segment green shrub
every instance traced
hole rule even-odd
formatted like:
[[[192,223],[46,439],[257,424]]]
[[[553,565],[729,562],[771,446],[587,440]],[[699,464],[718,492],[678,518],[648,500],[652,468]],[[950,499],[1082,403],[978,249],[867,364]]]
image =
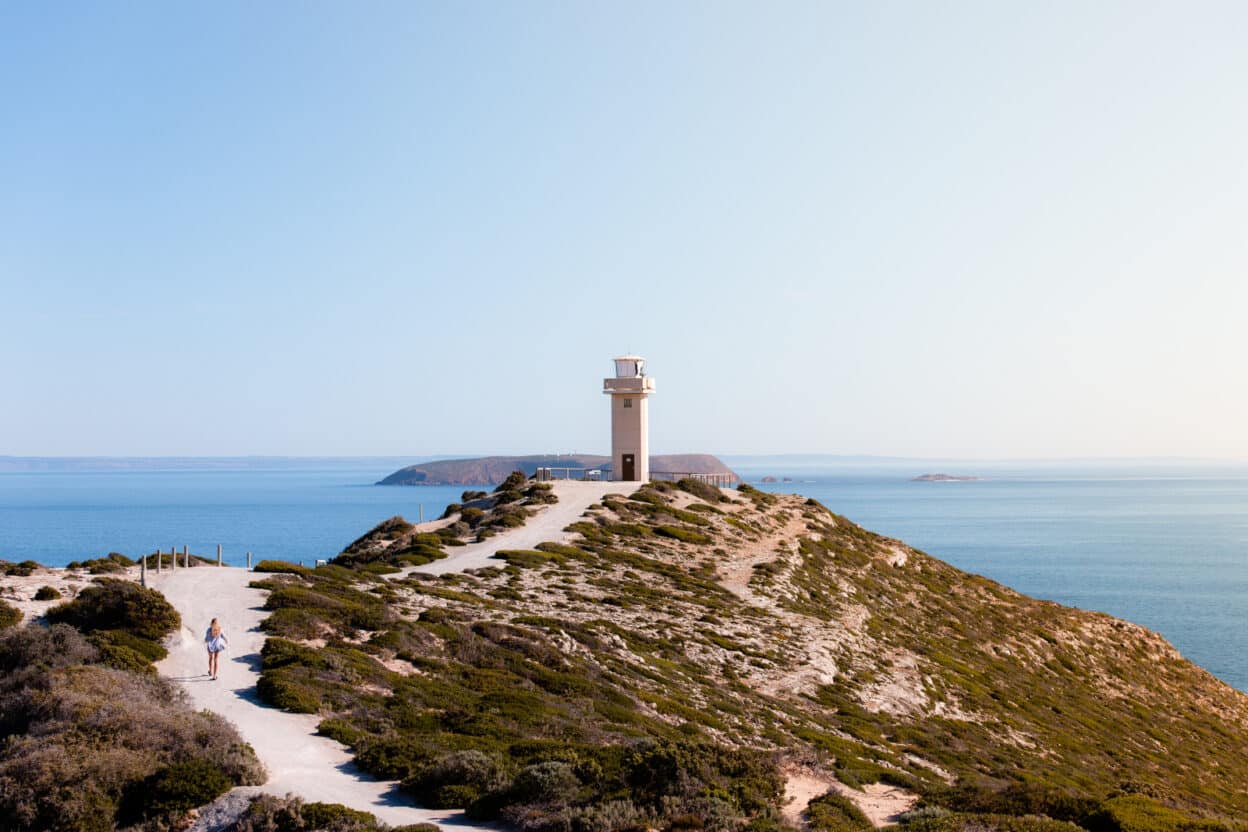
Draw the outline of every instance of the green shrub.
[[[523,497],[522,491],[514,489],[506,489],[495,493],[494,498],[496,507],[519,502]]]
[[[38,589],[34,596],[34,600],[41,601],[59,600],[62,596],[61,592],[54,587],[49,585],[44,585]]]
[[[659,535],[685,542],[703,545],[710,544],[713,540],[705,534],[675,526],[662,525],[654,528],[654,532]]]
[[[283,638],[272,637],[266,640],[261,650],[262,664],[262,670],[271,670],[289,665],[296,664],[311,668],[323,669],[328,665],[321,653],[314,649]]]
[[[352,809],[340,804],[318,803],[303,804],[302,815],[305,830],[339,830],[353,828],[376,828],[378,824],[377,819],[369,813]]]
[[[704,481],[694,478],[684,478],[675,483],[679,489],[698,497],[708,503],[722,502],[725,498],[719,488]]]
[[[1228,827],[1216,822],[1200,820],[1180,811],[1165,806],[1143,794],[1128,794],[1115,797],[1105,801],[1102,806],[1102,813],[1097,818],[1100,828],[1114,832],[1229,832]]]
[[[303,577],[307,577],[311,574],[312,570],[304,566],[298,564],[280,560],[268,559],[259,561],[253,568],[253,571],[259,573],[291,574]]]
[[[209,803],[233,787],[232,780],[213,763],[202,758],[195,758],[165,766],[129,791],[121,807],[121,815],[132,819],[170,815],[179,816],[189,810]]]
[[[283,675],[279,675],[279,671],[265,671],[257,682],[257,693],[262,700],[276,707],[298,713],[314,714],[320,712],[321,700],[317,691]]]
[[[136,636],[123,630],[98,630],[90,634],[88,640],[101,649],[107,644],[125,647],[137,653],[148,662],[156,662],[166,657],[168,653],[164,646],[160,643]]]
[[[134,673],[156,675],[156,669],[152,663],[141,653],[125,645],[106,642],[98,645],[104,664],[122,670]]]
[[[526,483],[527,478],[523,471],[517,469],[507,476],[494,490],[495,495],[510,491],[516,491],[518,496],[518,490]]]
[[[100,630],[120,630],[140,638],[157,641],[180,627],[181,621],[179,614],[159,592],[125,580],[105,578],[83,589],[76,599],[54,607],[47,612],[49,622],[69,624],[85,632]]]
[[[471,507],[462,509],[460,513],[460,517],[462,521],[467,523],[471,527],[476,527],[486,515],[486,512],[479,508]]]
[[[849,799],[839,794],[831,792],[810,801],[805,812],[811,832],[871,832],[874,826],[862,811]]]
[[[487,492],[479,490],[466,490],[461,495],[461,502],[466,503],[485,498],[488,496]]]
[[[20,610],[4,601],[0,599],[0,630],[16,626],[22,621],[23,616]]]
[[[566,762],[556,761],[547,761],[525,767],[516,777],[511,786],[509,796],[512,802],[526,803],[561,804],[570,802],[576,795],[581,785],[572,765]]]
[[[498,758],[477,750],[467,750],[444,755],[403,781],[402,788],[409,793],[421,804],[433,808],[465,808],[486,793],[498,789],[505,781],[502,765]]]
[[[281,798],[270,795],[260,795],[253,799],[245,814],[230,828],[229,832],[344,832],[376,832],[380,829],[388,828],[390,832],[399,832],[396,828],[384,827],[373,815],[338,804],[306,803],[300,798],[292,796]],[[437,827],[422,823],[430,830],[419,829],[419,832],[437,832]],[[418,827],[401,827],[415,829]]]
[[[927,814],[923,809],[906,814],[903,824],[895,828],[909,832],[1085,832],[1084,828],[1072,823],[1036,816],[1020,816],[992,814],[946,813]],[[1181,827],[1166,827],[1165,832],[1185,832]],[[1096,832],[1117,832],[1111,828],[1097,827]]]

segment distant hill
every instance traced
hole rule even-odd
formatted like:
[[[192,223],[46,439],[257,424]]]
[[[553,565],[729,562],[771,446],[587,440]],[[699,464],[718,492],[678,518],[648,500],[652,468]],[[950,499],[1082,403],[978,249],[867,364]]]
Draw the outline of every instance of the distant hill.
[[[535,455],[531,456],[496,456],[468,459],[431,461],[405,467],[378,481],[378,485],[495,485],[501,482],[513,471],[522,470],[531,477],[538,467],[599,469],[605,472],[611,470],[610,457],[596,455]],[[709,474],[725,474],[740,479],[733,471],[715,456],[704,454],[686,454],[682,455],[651,455],[650,460],[651,471],[655,473],[663,472]]]

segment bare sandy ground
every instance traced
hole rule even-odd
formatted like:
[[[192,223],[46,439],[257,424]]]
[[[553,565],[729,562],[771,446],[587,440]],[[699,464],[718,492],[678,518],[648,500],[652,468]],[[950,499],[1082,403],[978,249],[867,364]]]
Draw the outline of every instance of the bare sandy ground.
[[[57,568],[41,568],[29,576],[0,576],[0,598],[23,613],[23,621],[27,623],[44,615],[51,607],[71,599],[95,577],[85,571],[73,571]],[[44,585],[51,586],[61,593],[61,598],[48,601],[38,601],[34,599],[35,593]],[[138,569],[115,573],[112,577],[137,579]]]
[[[579,519],[589,505],[600,501],[607,494],[630,494],[636,490],[636,483],[557,481],[553,483],[554,492],[559,499],[557,503],[546,506],[523,526],[498,535],[483,542],[462,547],[447,547],[448,558],[405,570],[405,574],[416,570],[434,575],[500,564],[498,560],[492,560],[493,555],[504,549],[531,549],[541,542],[564,542],[574,535],[564,532],[565,528]]]
[[[853,801],[875,827],[880,827],[897,822],[901,814],[913,808],[917,801],[917,795],[899,788],[880,783],[866,785],[861,789],[852,789],[826,774],[813,769],[795,767],[785,770],[785,802],[782,813],[787,822],[799,829],[806,827],[803,815],[810,801],[827,793],[833,791]]]

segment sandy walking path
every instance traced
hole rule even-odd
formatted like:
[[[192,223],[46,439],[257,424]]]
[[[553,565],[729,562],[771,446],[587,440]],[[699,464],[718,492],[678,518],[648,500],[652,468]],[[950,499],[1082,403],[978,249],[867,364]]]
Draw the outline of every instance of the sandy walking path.
[[[291,793],[310,801],[338,803],[371,813],[390,825],[433,823],[449,828],[481,829],[486,827],[468,822],[458,810],[430,810],[413,807],[392,782],[379,781],[355,767],[350,752],[338,742],[316,734],[319,716],[288,713],[261,703],[255,691],[260,669],[260,650],[266,638],[258,626],[267,613],[262,609],[265,592],[247,587],[257,576],[240,568],[208,566],[149,576],[149,586],[163,593],[182,615],[183,628],[171,637],[170,655],[157,665],[160,674],[183,687],[197,707],[218,713],[234,723],[244,740],[250,743],[269,772],[269,780],[258,790],[280,796]],[[221,619],[231,646],[221,658],[219,679],[209,679],[203,635],[213,616]]]
[[[637,489],[638,483],[606,482],[555,481],[552,485],[558,499],[557,503],[546,506],[523,526],[502,533],[483,542],[460,547],[447,547],[448,557],[428,564],[404,570],[404,574],[414,571],[436,574],[455,572],[501,564],[496,560],[492,560],[494,554],[503,549],[519,550],[530,549],[543,542],[565,542],[575,535],[563,531],[566,527],[577,521],[589,506],[600,501],[607,494],[631,494]]]
[[[184,625],[171,639],[169,656],[157,665],[159,673],[187,690],[196,707],[218,713],[234,723],[244,740],[251,744],[269,772],[269,780],[258,790],[280,796],[293,793],[309,801],[338,803],[371,813],[388,824],[435,823],[446,828],[479,829],[489,828],[468,821],[459,810],[427,810],[412,806],[392,782],[378,780],[357,769],[348,750],[337,741],[315,734],[319,716],[288,713],[260,702],[256,691],[265,636],[258,627],[267,613],[263,608],[265,592],[247,585],[260,576],[240,568],[206,566],[148,575],[149,586],[161,592],[180,613]],[[500,534],[483,543],[451,549],[450,557],[418,569],[438,574],[491,565],[491,557],[500,549],[530,549],[543,541],[562,541],[572,536],[562,531],[582,515],[588,506],[610,493],[632,493],[635,483],[558,482],[553,485],[560,502],[545,507],[524,526]],[[213,617],[221,619],[231,646],[221,659],[219,680],[208,677],[204,633]]]

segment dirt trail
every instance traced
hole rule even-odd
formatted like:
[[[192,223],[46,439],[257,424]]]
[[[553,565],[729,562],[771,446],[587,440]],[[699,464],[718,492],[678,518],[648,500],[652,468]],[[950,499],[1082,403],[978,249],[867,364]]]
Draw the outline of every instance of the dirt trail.
[[[541,542],[564,542],[575,535],[564,532],[565,528],[579,519],[589,505],[600,501],[607,493],[630,494],[636,489],[636,483],[557,481],[552,484],[559,502],[544,507],[522,527],[509,530],[483,542],[462,547],[447,547],[448,557],[428,564],[406,570],[405,573],[415,571],[433,574],[441,574],[501,564],[496,560],[492,560],[493,554],[504,549],[531,549]]]
[[[183,617],[183,628],[171,637],[170,655],[156,666],[162,675],[183,687],[197,708],[216,712],[234,723],[269,771],[269,780],[259,790],[280,796],[291,793],[310,801],[337,803],[368,812],[393,825],[427,822],[450,828],[483,829],[488,827],[466,821],[460,811],[428,810],[411,806],[392,782],[378,781],[355,767],[345,746],[315,733],[319,717],[285,712],[260,703],[256,693],[264,635],[258,628],[265,615],[263,591],[247,587],[256,576],[238,567],[199,567],[149,576],[149,586],[162,592]],[[220,678],[214,682],[207,675],[206,652],[202,642],[205,630],[213,617],[221,618],[231,645],[220,661]]]
[[[397,790],[397,784],[372,778],[354,765],[349,751],[336,741],[315,734],[319,716],[288,713],[261,703],[256,693],[264,635],[260,630],[265,593],[247,585],[258,576],[240,568],[207,566],[155,574],[149,572],[149,586],[163,593],[183,617],[183,628],[171,637],[170,655],[156,666],[161,674],[186,690],[196,707],[216,712],[234,723],[269,771],[269,780],[259,790],[281,796],[291,793],[310,801],[338,803],[369,812],[390,825],[434,823],[449,829],[483,829],[491,827],[468,822],[460,811],[414,808]],[[450,557],[419,569],[439,574],[490,565],[492,555],[500,549],[530,549],[544,541],[561,541],[570,537],[562,529],[576,521],[588,506],[610,493],[630,493],[630,484],[558,482],[553,485],[560,501],[543,509],[524,526],[502,533],[482,544],[454,548]],[[231,644],[221,662],[219,680],[209,679],[203,635],[213,616],[221,620]]]

